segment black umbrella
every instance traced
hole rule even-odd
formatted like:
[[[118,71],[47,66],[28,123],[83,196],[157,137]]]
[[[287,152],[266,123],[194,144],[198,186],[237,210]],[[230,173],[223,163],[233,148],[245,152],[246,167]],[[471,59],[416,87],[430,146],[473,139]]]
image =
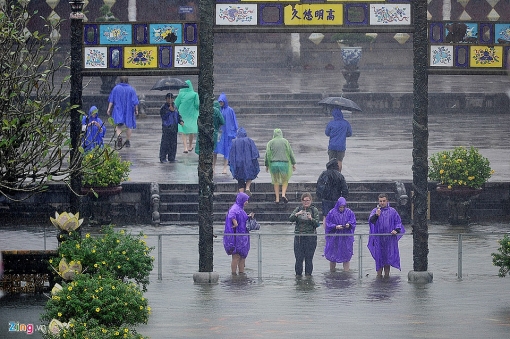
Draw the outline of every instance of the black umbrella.
[[[318,102],[319,105],[330,106],[334,106],[350,111],[362,111],[361,109],[356,103],[349,99],[342,97],[327,97]]]
[[[170,78],[165,78],[158,80],[156,84],[150,89],[153,90],[161,90],[159,91],[168,90],[178,90],[182,88],[187,88],[189,87],[187,83],[186,83],[180,79],[176,78],[172,78],[168,77]]]

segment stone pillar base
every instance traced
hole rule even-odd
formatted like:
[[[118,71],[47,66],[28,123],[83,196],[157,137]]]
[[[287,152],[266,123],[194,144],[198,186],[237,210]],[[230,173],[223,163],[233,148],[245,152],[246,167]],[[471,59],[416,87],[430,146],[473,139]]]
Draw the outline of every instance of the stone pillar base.
[[[433,273],[428,271],[409,271],[408,276],[408,281],[414,283],[421,283],[419,284],[431,283],[433,280]]]
[[[219,274],[215,272],[197,272],[193,274],[193,279],[195,283],[200,284],[217,284],[219,279]]]

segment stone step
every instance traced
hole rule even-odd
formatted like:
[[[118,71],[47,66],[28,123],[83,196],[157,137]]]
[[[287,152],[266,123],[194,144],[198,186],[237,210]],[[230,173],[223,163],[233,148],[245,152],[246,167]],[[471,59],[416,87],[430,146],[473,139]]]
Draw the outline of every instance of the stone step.
[[[321,212],[321,204],[315,195],[315,183],[290,183],[286,195],[289,200],[289,204],[275,204],[272,183],[253,183],[251,188],[252,196],[246,210],[255,212],[258,221],[272,221],[285,222],[294,208],[300,205],[301,194],[306,191],[310,192],[315,205]],[[160,217],[162,222],[196,222],[198,218],[198,185],[179,184],[175,185],[167,184],[160,184]],[[396,201],[395,183],[391,182],[383,182],[381,183],[355,183],[350,185],[350,192],[348,198],[348,205],[356,214],[358,220],[367,220],[370,212],[376,204],[378,193],[386,192],[392,202]],[[234,202],[238,186],[234,183],[222,183],[215,186],[213,213],[214,222],[224,222],[225,215]]]

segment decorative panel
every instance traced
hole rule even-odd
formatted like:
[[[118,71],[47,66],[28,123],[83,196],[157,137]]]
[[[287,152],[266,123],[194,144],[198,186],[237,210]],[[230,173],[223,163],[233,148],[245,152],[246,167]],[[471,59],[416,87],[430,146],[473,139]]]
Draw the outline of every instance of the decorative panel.
[[[85,47],[84,50],[85,55],[84,60],[85,68],[107,68],[107,47]]]
[[[453,66],[453,46],[445,45],[432,45],[430,48],[430,66],[435,67],[449,67]]]
[[[470,67],[484,67],[482,68],[490,67],[490,68],[503,66],[503,46],[470,46]]]
[[[124,68],[153,68],[157,67],[157,47],[153,46],[132,46],[128,47],[124,47]]]

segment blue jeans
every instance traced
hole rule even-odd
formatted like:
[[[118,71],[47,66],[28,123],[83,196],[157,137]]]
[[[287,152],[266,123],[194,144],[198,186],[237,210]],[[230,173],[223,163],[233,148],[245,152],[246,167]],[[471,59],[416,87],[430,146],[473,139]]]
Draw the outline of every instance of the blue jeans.
[[[295,271],[296,275],[302,275],[303,269],[303,260],[305,263],[305,275],[312,275],[313,268],[313,264],[312,260],[317,246],[317,235],[309,236],[302,236],[296,235],[294,239],[294,252],[296,260],[295,267]]]

